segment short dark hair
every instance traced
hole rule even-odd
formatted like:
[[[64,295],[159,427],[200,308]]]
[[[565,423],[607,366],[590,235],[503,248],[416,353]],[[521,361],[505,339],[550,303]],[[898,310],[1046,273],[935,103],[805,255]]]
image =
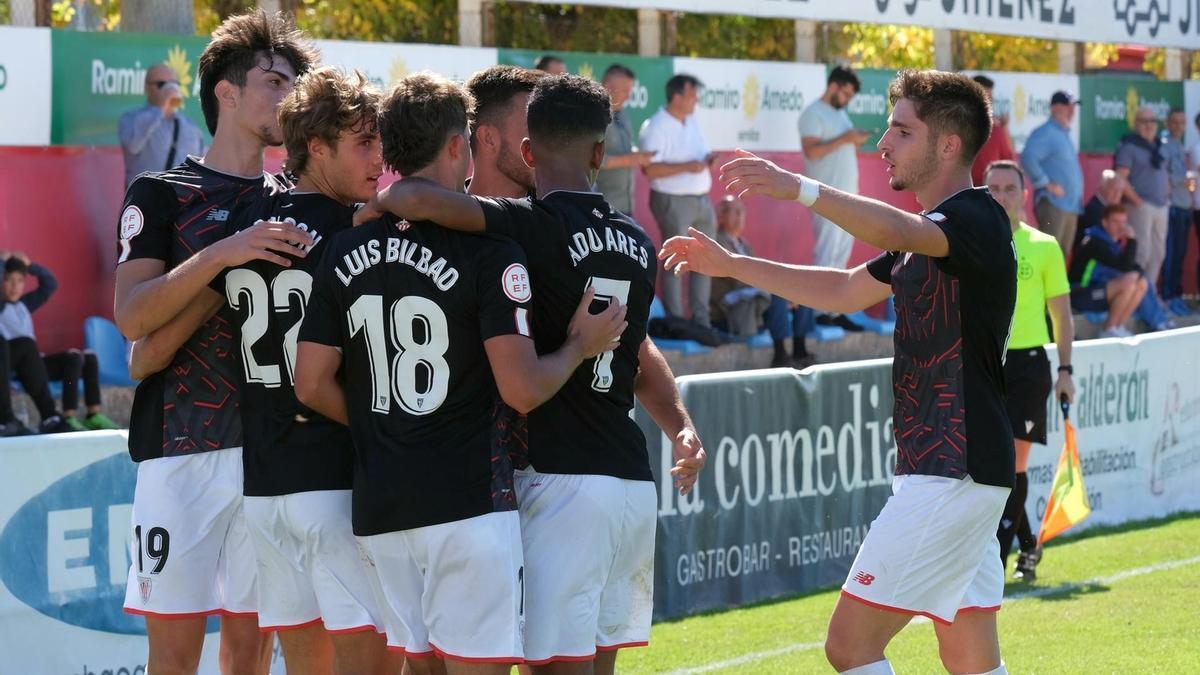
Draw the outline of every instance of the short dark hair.
[[[1169,111],[1168,115],[1181,114],[1185,113],[1185,109],[1177,107],[1172,107]]]
[[[861,83],[859,78],[855,72],[849,67],[839,65],[833,68],[830,72],[827,78],[827,85],[834,84],[841,86],[848,84],[852,85],[856,93],[861,90]]]
[[[1114,203],[1105,206],[1102,212],[1102,220],[1107,220],[1111,215],[1118,214],[1127,214],[1127,209],[1122,203]]]
[[[496,65],[477,72],[467,81],[466,86],[474,101],[474,107],[471,119],[474,127],[480,124],[498,125],[500,119],[508,114],[513,98],[519,94],[532,92],[539,81],[548,74],[539,70],[533,70],[510,65]]]
[[[985,176],[993,170],[1010,170],[1017,173],[1021,187],[1025,188],[1025,178],[1023,170],[1018,163],[1012,160],[1001,159],[993,161],[988,164],[984,172]]]
[[[603,140],[606,130],[612,119],[611,102],[607,90],[591,79],[573,75],[551,75],[543,78],[531,95],[527,112],[530,139],[545,147],[568,146],[584,141],[593,143]]]
[[[15,273],[26,274],[28,270],[28,267],[24,261],[15,256],[11,256],[5,261],[4,268],[4,274],[6,275]]]
[[[273,61],[277,57],[282,57],[291,65],[297,76],[304,74],[317,62],[318,54],[312,43],[296,28],[290,16],[283,13],[269,14],[261,10],[228,17],[212,34],[212,39],[201,54],[198,66],[201,106],[209,132],[215,134],[219,115],[219,107],[214,88],[223,79],[239,87],[245,87],[247,73],[258,65],[259,56],[265,56]]]
[[[615,76],[622,76],[631,79],[636,79],[636,75],[634,71],[623,64],[613,63],[604,71],[601,82],[609,78]]]
[[[972,80],[984,88],[989,90],[994,89],[995,81],[987,76],[982,74],[978,74],[972,77]]]
[[[668,104],[676,95],[682,95],[689,85],[696,88],[701,88],[703,85],[701,81],[694,76],[687,74],[676,74],[667,81],[665,88]]]
[[[557,63],[564,63],[560,57],[550,54],[541,56],[535,63],[534,69],[541,71],[547,71],[552,64]]]
[[[307,72],[298,78],[294,89],[280,103],[278,111],[287,157],[284,167],[289,173],[300,174],[306,169],[308,160],[308,143],[311,138],[317,137],[333,149],[339,138],[345,132],[356,133],[364,129],[377,130],[381,93],[369,84],[367,78],[357,70],[352,74],[344,74],[330,66]]]
[[[987,95],[980,85],[964,75],[942,71],[905,69],[900,71],[889,87],[889,98],[893,108],[900,99],[909,99],[914,105],[917,117],[928,126],[933,138],[943,134],[954,134],[960,138],[963,148],[960,164],[970,166],[981,147],[990,135],[992,121],[990,104]]]
[[[384,98],[380,118],[380,129],[384,162],[393,170],[405,175],[410,175],[425,168],[435,160],[451,134],[464,132],[468,124],[468,115],[473,106],[471,95],[464,86],[429,72],[421,72],[404,78]]]

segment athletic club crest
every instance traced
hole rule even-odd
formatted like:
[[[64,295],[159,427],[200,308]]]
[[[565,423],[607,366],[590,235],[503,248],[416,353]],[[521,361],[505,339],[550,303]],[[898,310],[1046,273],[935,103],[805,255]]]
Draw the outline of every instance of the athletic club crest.
[[[144,604],[148,603],[152,588],[152,579],[147,576],[138,576],[140,596]]]

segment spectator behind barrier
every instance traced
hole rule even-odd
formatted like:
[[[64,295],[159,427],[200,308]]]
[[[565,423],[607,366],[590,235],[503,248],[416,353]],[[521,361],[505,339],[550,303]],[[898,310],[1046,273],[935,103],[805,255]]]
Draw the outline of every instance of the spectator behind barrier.
[[[849,67],[837,66],[828,74],[826,90],[820,98],[805,108],[799,119],[799,133],[805,161],[805,174],[815,180],[852,194],[858,194],[859,188],[857,149],[872,135],[871,131],[855,129],[846,109],[860,89],[860,79]],[[814,212],[812,218],[815,241],[813,265],[841,269],[847,268],[854,241],[853,236],[826,218]],[[822,313],[816,317],[816,323],[840,327],[847,331],[860,332],[864,328],[843,315]]]
[[[1072,92],[1058,91],[1051,96],[1051,117],[1031,133],[1021,154],[1021,162],[1035,190],[1034,203],[1039,229],[1057,239],[1065,254],[1069,251],[1073,241],[1082,202],[1083,178],[1076,146],[1071,137],[1071,124],[1079,101]]]
[[[47,302],[57,288],[57,282],[49,270],[32,262],[23,252],[0,252],[0,260],[4,261],[3,307],[0,311],[0,373],[5,383],[0,388],[0,436],[26,435],[32,432],[14,416],[10,388],[7,384],[14,374],[34,402],[41,418],[38,431],[42,433],[55,433],[96,429],[114,429],[118,426],[101,412],[98,360],[90,351],[72,350],[42,357],[37,347],[32,314]],[[62,381],[63,414],[56,410],[49,386],[50,378]],[[81,377],[84,381],[87,416],[82,423],[75,418],[78,405],[78,388]],[[38,289],[25,293],[26,275],[31,272],[38,281]]]
[[[1104,210],[1107,205],[1120,204],[1127,185],[1125,178],[1112,169],[1107,169],[1102,172],[1100,181],[1094,194],[1086,204],[1079,220],[1079,226],[1071,250],[1077,249],[1085,231],[1089,227],[1101,225]]]
[[[1164,262],[1169,211],[1169,185],[1166,156],[1162,137],[1158,134],[1158,120],[1153,109],[1143,106],[1135,113],[1135,131],[1122,137],[1114,155],[1114,165],[1118,173],[1128,180],[1125,196],[1129,223],[1138,240],[1137,262],[1146,275],[1153,293]]]
[[[971,169],[973,184],[977,186],[985,185],[985,171],[992,162],[1004,160],[1015,160],[1016,156],[1007,127],[1008,119],[1007,115],[999,115],[993,114],[993,121],[990,136],[981,148],[974,161]],[[994,104],[993,93],[995,83],[991,78],[984,75],[977,75],[971,78],[983,88],[989,101]]]
[[[1188,247],[1192,213],[1194,182],[1189,175],[1184,139],[1186,117],[1183,110],[1173,108],[1167,118],[1167,132],[1163,148],[1167,159],[1167,169],[1169,181],[1169,209],[1165,256],[1162,274],[1161,296],[1167,308],[1178,316],[1188,316],[1191,312],[1182,297],[1183,266]]]
[[[695,76],[676,73],[666,84],[667,104],[644,122],[640,132],[640,146],[653,154],[651,163],[642,167],[650,182],[650,207],[664,239],[688,234],[689,227],[693,227],[711,237],[715,236],[716,224],[714,211],[708,197],[712,181],[710,169],[716,158],[703,136],[694,114],[703,84]],[[691,320],[701,332],[711,330],[709,311],[711,280],[707,276],[688,273]],[[685,316],[682,295],[683,277],[664,272],[660,276],[661,298],[669,316],[680,318]]]
[[[717,277],[712,280],[711,315],[715,326],[741,339],[757,335],[764,326],[770,331],[774,350],[771,367],[793,367],[800,369],[816,363],[816,359],[806,350],[805,337],[811,328],[813,313],[809,308],[791,305],[788,301],[729,277]],[[716,206],[718,230],[717,241],[734,254],[752,256],[752,247],[741,237],[745,229],[746,216],[744,203],[728,194]],[[785,343],[787,338],[793,338],[793,355],[788,354]]]
[[[564,61],[559,57],[547,54],[540,57],[536,62],[534,66],[534,70],[539,70],[551,74],[566,74],[567,70]]]
[[[200,129],[186,116],[178,113],[184,99],[177,74],[167,64],[157,64],[147,70],[145,78],[146,105],[123,113],[118,123],[118,135],[124,158],[126,187],[140,174],[149,171],[164,171],[177,165],[190,155],[201,157],[205,151],[204,137]]]
[[[1103,208],[1101,223],[1087,228],[1079,245],[1072,254],[1068,277],[1072,287],[1071,303],[1074,310],[1082,312],[1108,312],[1102,332],[1103,337],[1128,337],[1132,334],[1124,326],[1147,292],[1149,285],[1135,259],[1138,245],[1135,232],[1128,223],[1126,208],[1120,204],[1109,204]]]
[[[635,177],[635,168],[644,166],[650,162],[652,153],[638,150],[635,145],[631,122],[625,106],[636,81],[635,72],[620,64],[611,64],[604,73],[602,83],[611,98],[613,118],[606,131],[605,138],[605,156],[595,184],[596,191],[602,193],[607,201],[615,210],[628,215],[632,214]]]

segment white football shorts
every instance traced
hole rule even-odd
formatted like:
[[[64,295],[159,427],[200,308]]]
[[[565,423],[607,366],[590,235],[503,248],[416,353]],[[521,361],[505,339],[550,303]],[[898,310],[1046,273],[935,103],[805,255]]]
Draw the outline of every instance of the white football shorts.
[[[467,662],[523,663],[524,597],[525,573],[522,556],[519,515],[513,511],[490,513],[458,521],[358,538],[367,552],[377,578],[381,596],[378,604],[386,630],[388,647],[411,658],[437,657]]]
[[[265,632],[298,628],[320,623],[332,634],[384,630],[376,609],[376,592],[372,585],[375,575],[370,573],[365,554],[353,533],[351,518],[351,490],[322,490],[279,496],[244,497],[244,511],[257,559],[257,585],[260,629]]]
[[[526,566],[527,627],[525,649],[527,663],[537,665],[557,661],[589,661],[597,652],[648,645],[653,608],[654,559],[657,518],[657,497],[655,483],[597,475],[542,474],[531,470],[514,472]]]
[[[124,604],[125,612],[153,617],[181,618],[216,614],[253,617],[258,612],[255,593],[256,562],[243,511],[242,448],[230,448],[188,455],[142,460],[138,465],[132,517],[133,538],[130,548],[131,562]]]
[[[996,532],[1010,489],[980,484],[968,477],[963,479],[921,475],[901,475],[893,479],[893,493],[871,525],[842,588],[842,594],[876,608],[927,617],[944,624],[952,624],[958,611],[999,611],[1003,595],[1004,575]]]

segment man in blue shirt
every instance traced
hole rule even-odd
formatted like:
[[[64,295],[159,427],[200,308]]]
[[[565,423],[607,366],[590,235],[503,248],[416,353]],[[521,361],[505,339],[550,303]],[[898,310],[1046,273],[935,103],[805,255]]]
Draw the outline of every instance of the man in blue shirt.
[[[1078,151],[1071,137],[1071,125],[1079,100],[1069,91],[1056,91],[1051,98],[1051,118],[1032,132],[1027,140],[1021,155],[1021,163],[1029,175],[1035,190],[1035,210],[1039,228],[1057,239],[1065,254],[1069,252],[1073,243],[1078,217],[1082,210],[1083,177],[1078,158]]]
[[[198,126],[179,111],[184,98],[178,77],[172,68],[165,64],[157,64],[147,70],[145,80],[146,105],[123,113],[118,123],[118,135],[124,156],[125,170],[125,186],[131,184],[134,178],[146,171],[165,171],[179,164],[190,155],[202,157],[205,150],[204,136]]]

